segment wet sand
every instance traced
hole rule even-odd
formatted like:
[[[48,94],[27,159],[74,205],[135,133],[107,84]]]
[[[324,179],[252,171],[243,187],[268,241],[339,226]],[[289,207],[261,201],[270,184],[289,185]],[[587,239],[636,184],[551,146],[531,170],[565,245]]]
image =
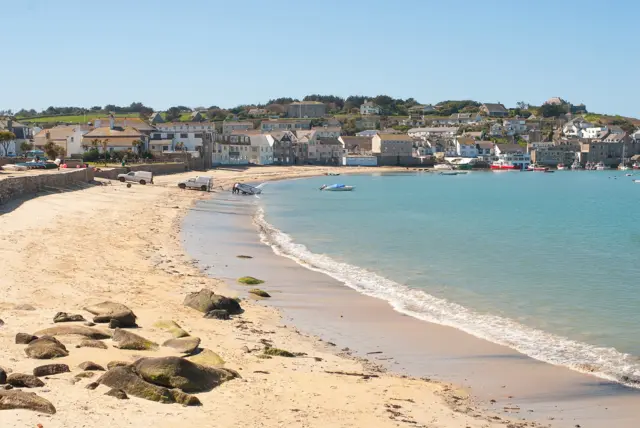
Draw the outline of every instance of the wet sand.
[[[241,290],[234,279],[248,274],[264,279],[273,298],[267,303],[283,311],[285,322],[293,324],[301,330],[336,344],[339,349],[349,348],[346,352],[367,358],[395,372],[453,383],[465,387],[479,404],[487,410],[516,418],[548,423],[554,427],[637,427],[640,416],[640,391],[564,368],[537,361],[506,347],[491,343],[450,327],[433,324],[407,316],[393,310],[387,302],[360,294],[328,276],[301,266],[292,260],[274,254],[271,248],[260,242],[257,228],[251,221],[256,208],[254,198],[221,194],[216,199],[200,202],[185,219],[183,238],[188,253],[208,267],[208,274],[226,280],[232,287]],[[254,259],[244,260],[235,257],[239,254],[251,255]]]

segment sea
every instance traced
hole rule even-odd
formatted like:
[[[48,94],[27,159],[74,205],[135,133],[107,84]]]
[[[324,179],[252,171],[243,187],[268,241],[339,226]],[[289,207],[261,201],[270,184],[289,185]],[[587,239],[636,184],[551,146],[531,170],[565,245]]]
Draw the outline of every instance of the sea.
[[[279,255],[291,258],[308,268],[324,272],[355,291],[387,301],[395,310],[424,321],[450,326],[495,343],[505,345],[538,360],[567,367],[635,387],[640,386],[640,185],[622,171],[558,171],[552,174],[533,172],[473,172],[464,175],[448,176],[421,172],[323,177],[264,183],[263,194],[255,199],[257,205],[254,219],[263,241]],[[354,185],[353,192],[320,192],[320,185],[336,183]]]

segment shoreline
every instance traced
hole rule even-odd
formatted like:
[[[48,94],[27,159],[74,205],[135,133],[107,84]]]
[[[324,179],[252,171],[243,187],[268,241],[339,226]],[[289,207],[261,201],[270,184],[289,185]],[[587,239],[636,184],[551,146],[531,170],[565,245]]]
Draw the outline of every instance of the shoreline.
[[[175,181],[198,174],[194,173],[159,176],[156,185],[126,187],[117,183],[66,193],[42,196],[24,201],[18,208],[0,216],[0,237],[5,245],[0,267],[3,272],[2,321],[0,341],[0,363],[14,373],[27,373],[48,361],[26,359],[23,345],[16,345],[12,339],[17,332],[31,333],[50,326],[55,312],[83,313],[84,306],[109,299],[130,306],[138,316],[139,334],[160,344],[167,339],[166,333],[152,326],[159,319],[173,319],[194,336],[201,338],[201,347],[215,350],[226,362],[225,366],[238,371],[243,378],[227,382],[208,393],[197,394],[203,407],[189,408],[133,398],[122,403],[105,396],[104,385],[93,391],[84,388],[89,381],[73,381],[79,363],[90,360],[102,365],[114,360],[135,361],[138,357],[167,355],[170,351],[127,351],[114,348],[107,339],[108,349],[75,348],[81,338],[71,335],[59,336],[71,354],[52,362],[68,364],[73,371],[44,379],[45,387],[31,390],[56,405],[56,415],[46,415],[24,410],[0,410],[0,415],[7,426],[33,426],[41,422],[48,428],[67,428],[91,425],[173,427],[184,423],[206,425],[214,417],[219,426],[301,426],[317,427],[402,426],[479,427],[526,426],[476,409],[465,393],[445,384],[382,373],[376,365],[363,360],[336,355],[335,348],[282,324],[278,310],[245,298],[242,302],[245,312],[230,321],[210,320],[183,305],[184,295],[205,288],[233,296],[225,282],[204,275],[180,245],[180,230],[184,215],[192,210],[193,204],[210,196],[175,188]],[[275,167],[238,172],[216,170],[209,172],[219,184],[245,181],[320,175],[328,169],[314,167],[288,168]],[[307,355],[295,358],[258,359],[264,341]],[[24,310],[22,305],[31,305],[35,310]],[[361,373],[367,376],[351,376],[347,373]]]
[[[313,328],[327,321],[328,315],[342,318],[349,310],[342,305],[339,310],[332,310],[331,306],[320,307],[305,303],[301,304],[298,300],[308,301],[310,297],[334,304],[346,300],[357,306],[365,307],[365,311],[373,311],[399,331],[415,329],[431,331],[421,338],[437,339],[440,352],[418,347],[423,355],[416,351],[394,363],[406,366],[401,368],[385,362],[396,357],[382,359],[382,364],[392,371],[417,376],[429,376],[445,382],[451,381],[472,389],[474,396],[479,397],[486,411],[500,412],[505,401],[499,399],[497,405],[489,405],[490,399],[516,397],[521,409],[528,408],[527,420],[530,416],[541,422],[548,420],[558,421],[553,426],[575,426],[576,422],[584,424],[598,420],[602,422],[614,420],[622,427],[635,426],[634,420],[639,414],[632,409],[639,392],[614,382],[535,360],[512,349],[476,337],[457,329],[412,318],[413,322],[404,322],[407,317],[396,311],[385,301],[362,294],[345,286],[324,273],[319,274],[326,279],[309,280],[310,275],[292,273],[293,267],[271,259],[289,257],[272,254],[269,263],[299,278],[306,283],[311,282],[319,289],[306,294],[287,286],[284,293],[297,295],[292,299],[271,300],[268,305],[278,307],[289,321],[306,332],[337,343],[342,331],[342,343],[359,351],[356,355],[369,358],[365,349],[373,350],[374,336],[356,342],[353,337],[362,336],[362,329],[375,322],[371,317],[351,318],[348,323],[332,321],[330,327]],[[457,363],[415,364],[411,362],[425,355],[437,360],[454,358]],[[451,374],[469,365],[481,366],[484,373],[482,377],[468,369],[458,376]],[[251,227],[256,236],[259,232],[254,225],[226,225],[246,235]],[[396,346],[407,349],[419,337],[408,335],[412,340],[396,341]],[[393,347],[376,348],[376,352],[383,348],[385,357],[393,355]],[[441,345],[446,342],[466,342],[467,346]],[[244,214],[235,221],[255,223]],[[248,249],[256,251],[255,240],[249,240]],[[391,338],[395,332],[391,329],[382,330]],[[296,262],[297,268],[310,272],[307,268]],[[349,329],[349,323],[358,324],[358,328]],[[269,275],[268,269],[261,267],[263,275]],[[282,281],[287,279],[275,274],[276,280]],[[509,384],[509,393],[504,393],[505,384]],[[233,205],[233,201],[225,198],[225,204]],[[589,412],[584,411],[583,406],[592,406]],[[261,258],[270,258],[261,251]]]

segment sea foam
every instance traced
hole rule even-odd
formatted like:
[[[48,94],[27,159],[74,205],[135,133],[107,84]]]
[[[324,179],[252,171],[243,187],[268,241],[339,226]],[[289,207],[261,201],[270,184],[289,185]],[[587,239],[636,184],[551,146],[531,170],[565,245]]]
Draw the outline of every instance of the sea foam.
[[[569,368],[579,372],[588,373],[604,379],[621,383],[636,388],[640,388],[640,364],[637,357],[618,351],[614,348],[600,347],[576,341],[526,326],[504,317],[476,312],[461,305],[400,284],[365,269],[335,260],[326,255],[313,253],[305,246],[296,242],[288,235],[267,222],[262,207],[258,209],[253,219],[259,230],[261,241],[272,248],[275,254],[292,259],[305,268],[326,274],[360,293],[387,301],[397,311],[421,320],[456,328],[474,336],[508,347],[540,361]]]

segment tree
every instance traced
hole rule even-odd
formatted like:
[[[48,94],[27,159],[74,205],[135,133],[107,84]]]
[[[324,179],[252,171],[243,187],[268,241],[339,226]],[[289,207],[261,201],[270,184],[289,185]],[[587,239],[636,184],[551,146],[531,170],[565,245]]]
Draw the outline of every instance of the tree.
[[[179,120],[181,113],[179,107],[172,107],[167,110],[166,115],[166,121],[171,122]]]
[[[109,139],[105,139],[103,140],[99,140],[99,145],[101,146],[104,156],[104,162],[106,167],[107,163],[107,154]]]
[[[144,147],[144,142],[140,140],[136,140],[132,142],[132,146],[136,151],[138,154],[142,154]]]
[[[567,113],[567,106],[559,104],[544,104],[539,108],[539,112],[544,118],[551,117],[558,117]]]
[[[24,153],[33,150],[34,145],[32,143],[25,141],[23,141],[20,145],[20,151]]]
[[[59,151],[59,147],[52,141],[48,141],[44,146],[44,151],[48,158],[50,159],[54,159],[58,157]]]
[[[0,145],[2,148],[3,156],[7,156],[9,151],[9,147],[12,141],[16,139],[16,137],[14,133],[10,131],[0,131]]]

